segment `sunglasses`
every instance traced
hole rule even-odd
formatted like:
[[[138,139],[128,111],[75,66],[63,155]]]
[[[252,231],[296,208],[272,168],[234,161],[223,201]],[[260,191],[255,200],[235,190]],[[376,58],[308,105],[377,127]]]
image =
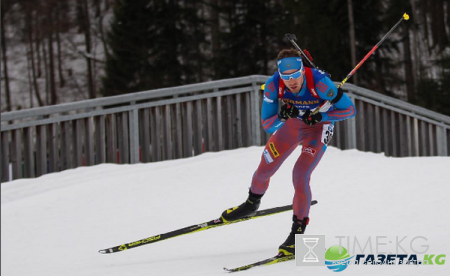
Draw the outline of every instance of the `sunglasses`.
[[[279,70],[279,74],[282,79],[288,81],[291,79],[299,79],[302,75],[302,71],[301,69],[291,74],[282,74]]]

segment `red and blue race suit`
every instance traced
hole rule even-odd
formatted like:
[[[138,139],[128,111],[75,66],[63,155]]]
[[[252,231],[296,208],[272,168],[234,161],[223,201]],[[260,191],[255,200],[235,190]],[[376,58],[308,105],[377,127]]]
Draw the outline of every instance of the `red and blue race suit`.
[[[295,191],[293,202],[294,215],[299,219],[308,217],[311,199],[310,178],[313,171],[320,161],[333,134],[334,121],[340,121],[354,117],[356,113],[355,106],[345,92],[336,103],[326,112],[321,112],[322,122],[310,126],[302,121],[301,116],[305,111],[318,107],[326,101],[331,101],[336,98],[338,89],[327,75],[319,70],[312,69],[316,92],[320,98],[315,98],[308,88],[306,77],[299,93],[291,93],[286,86],[282,99],[280,99],[278,93],[280,78],[278,72],[268,79],[265,86],[261,117],[264,130],[269,133],[273,134],[266,145],[262,155],[260,163],[252,178],[251,191],[256,194],[264,194],[268,188],[271,176],[275,173],[289,155],[302,143],[302,152],[293,168],[293,183]],[[280,100],[294,104],[300,111],[299,117],[289,119],[284,122],[278,118]]]

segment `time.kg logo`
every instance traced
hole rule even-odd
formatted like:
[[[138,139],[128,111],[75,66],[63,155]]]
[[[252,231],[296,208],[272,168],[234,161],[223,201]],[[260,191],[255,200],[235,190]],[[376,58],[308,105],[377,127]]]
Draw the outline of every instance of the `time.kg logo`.
[[[326,251],[325,256],[325,264],[329,269],[335,271],[333,272],[338,272],[342,271],[346,269],[350,261],[354,256],[350,256],[347,251],[347,249],[341,246],[336,245],[331,247]]]

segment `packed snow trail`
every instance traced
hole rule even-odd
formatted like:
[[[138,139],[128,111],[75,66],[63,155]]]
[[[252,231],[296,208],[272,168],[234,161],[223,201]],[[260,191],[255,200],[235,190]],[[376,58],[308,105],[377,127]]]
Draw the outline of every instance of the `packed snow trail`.
[[[245,200],[252,175],[260,160],[263,147],[252,147],[216,153],[208,153],[192,158],[154,163],[127,165],[104,164],[92,167],[84,167],[31,179],[20,180],[1,184],[1,274],[7,276],[24,276],[173,275],[225,275],[223,267],[236,267],[274,256],[290,230],[292,213],[290,212],[188,235],[110,255],[98,254],[100,249],[162,233],[218,217],[227,208],[238,205]],[[330,147],[312,176],[311,182],[313,198],[321,203],[311,208],[309,225],[305,234],[344,235],[387,235],[391,236],[422,235],[429,239],[430,253],[450,255],[450,222],[448,218],[450,187],[450,157],[392,158],[380,154],[365,153],[354,150],[343,151]],[[262,200],[261,209],[290,204],[293,196],[292,175],[291,170],[302,148],[298,148],[273,177],[268,191]],[[450,275],[450,260],[445,265],[413,266],[349,266],[343,273],[349,275]],[[294,261],[238,272],[244,275],[310,275],[331,275],[335,273],[324,267],[296,267]]]

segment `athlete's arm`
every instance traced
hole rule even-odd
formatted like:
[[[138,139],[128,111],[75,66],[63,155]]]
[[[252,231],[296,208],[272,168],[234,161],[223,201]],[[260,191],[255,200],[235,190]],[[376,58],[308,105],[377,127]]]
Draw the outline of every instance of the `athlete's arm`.
[[[265,84],[263,100],[262,107],[261,116],[261,120],[263,128],[266,132],[272,134],[284,124],[278,117],[278,112],[279,106],[277,88],[274,83],[272,76]]]
[[[326,112],[321,113],[322,117],[322,121],[340,121],[348,119],[354,117],[356,114],[356,109],[353,103],[349,97],[342,90],[337,88],[335,84],[328,77],[324,77],[316,84],[317,90],[319,97],[332,103],[334,107],[334,110]]]

